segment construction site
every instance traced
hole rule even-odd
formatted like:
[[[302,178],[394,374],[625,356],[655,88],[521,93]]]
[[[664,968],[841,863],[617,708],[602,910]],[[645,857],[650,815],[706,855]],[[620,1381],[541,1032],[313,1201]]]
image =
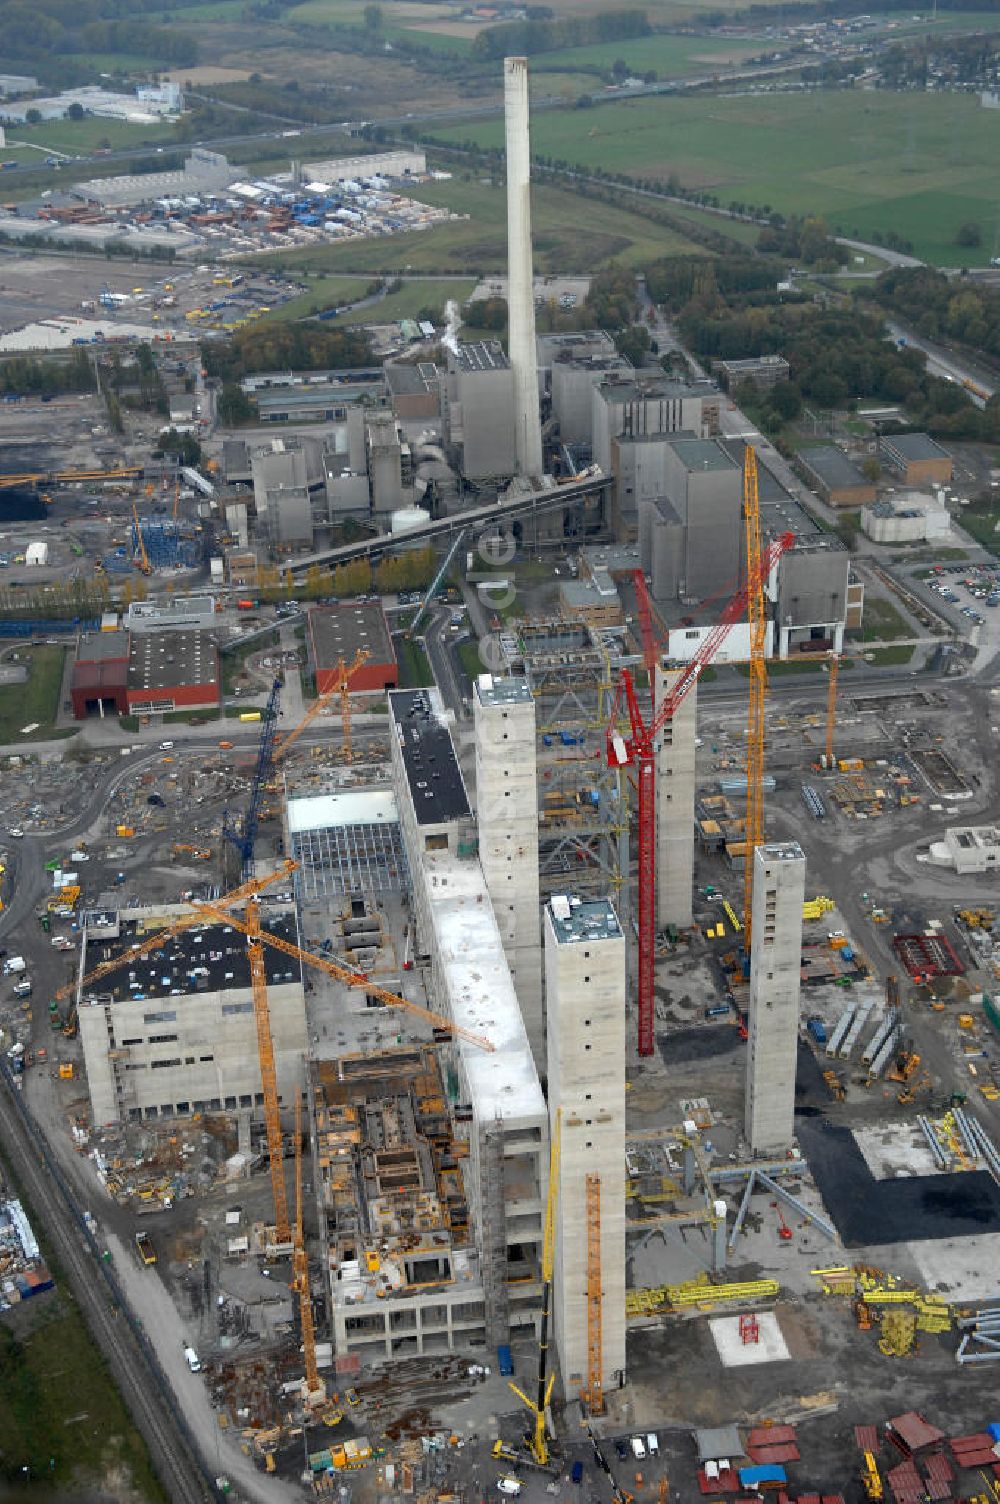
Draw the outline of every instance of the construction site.
[[[82,639],[69,689],[95,740],[4,759],[4,982],[0,1002],[9,1080],[58,1164],[82,1239],[185,1425],[211,1497],[435,1502],[740,1500],[774,1489],[781,1504],[1000,1502],[1000,1424],[990,1379],[1000,1355],[1000,917],[995,889],[997,706],[988,675],[866,675],[845,648],[847,560],[760,502],[757,451],[746,441],[739,460],[688,434],[683,483],[724,486],[735,580],[681,640],[634,548],[588,564],[540,608],[485,606],[457,531],[428,590],[394,635],[372,597],[271,620],[219,643],[211,595],[148,602]],[[506,59],[511,351],[478,371],[509,385],[517,476],[543,475],[529,216],[526,63]],[[151,576],[187,567],[189,537],[172,473],[142,508],[132,467],[102,566]],[[661,520],[660,565],[671,538],[707,579],[718,541],[693,509]],[[789,604],[817,558],[845,598],[792,618]],[[480,663],[460,680],[447,649],[467,619]],[[464,407],[465,445],[492,438]],[[768,644],[781,637],[797,662],[774,664]]]

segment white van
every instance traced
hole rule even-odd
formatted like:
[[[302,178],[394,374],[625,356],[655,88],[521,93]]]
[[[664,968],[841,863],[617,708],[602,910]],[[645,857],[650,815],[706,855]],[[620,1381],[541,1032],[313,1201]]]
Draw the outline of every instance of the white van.
[[[646,1440],[646,1446],[650,1456],[657,1456],[659,1451],[658,1440],[656,1433],[647,1433]]]
[[[637,1460],[643,1460],[646,1456],[646,1451],[644,1443],[641,1437],[637,1436],[631,1438],[631,1446],[634,1458]]]
[[[184,1356],[189,1368],[192,1373],[197,1373],[201,1371],[201,1364],[196,1352],[193,1348],[185,1346],[184,1351]]]

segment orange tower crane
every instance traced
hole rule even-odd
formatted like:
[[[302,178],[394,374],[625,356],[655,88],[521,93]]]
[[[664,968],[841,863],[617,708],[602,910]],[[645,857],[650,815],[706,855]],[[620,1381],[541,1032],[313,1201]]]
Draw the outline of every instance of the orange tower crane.
[[[757,460],[756,451],[747,444],[744,459],[743,494],[747,567],[747,599],[750,634],[750,683],[746,771],[747,781],[744,874],[744,944],[748,955],[751,941],[754,851],[763,841],[763,790],[765,739],[765,704],[767,692],[765,586],[767,572],[762,570]]]
[[[272,762],[276,764],[288,753],[297,740],[335,695],[340,695],[344,730],[346,761],[352,761],[349,694],[351,680],[372,655],[368,650],[358,650],[351,664],[347,665],[343,657],[339,659],[335,670],[336,678],[334,683],[314,700],[297,726],[279,742],[273,753]]]
[[[601,1262],[601,1180],[599,1174],[591,1173],[586,1176],[587,1262],[587,1287],[588,1384],[584,1398],[589,1415],[596,1416],[604,1411],[603,1387],[602,1273]]]
[[[266,972],[262,943],[259,902],[256,894],[247,898],[245,933],[247,937],[247,952],[250,970],[266,1131],[275,1215],[276,1243],[287,1244],[290,1240],[287,1198],[283,1160],[284,1154],[273,1042],[270,1022]],[[228,923],[234,924],[233,916],[229,916]]]
[[[656,847],[655,767],[657,736],[723,643],[732,625],[747,611],[749,584],[764,580],[783,553],[795,542],[795,535],[789,532],[772,542],[759,559],[756,574],[748,574],[748,581],[725,607],[718,623],[711,629],[663,699],[648,723],[644,720],[629,669],[622,670],[606,733],[606,755],[609,768],[636,765],[638,794],[638,1053],[643,1057],[654,1054],[654,999],[653,976],[656,927],[655,917]],[[623,736],[617,727],[623,700],[629,723],[629,732]]]
[[[840,655],[832,651],[828,661],[828,686],[825,749],[825,764],[828,769],[833,766],[834,742],[836,715],[837,684],[839,672]]]
[[[321,1402],[325,1397],[325,1387],[318,1373],[315,1333],[307,1254],[305,1248],[303,1225],[302,1193],[301,1098],[297,1089],[295,1104],[295,1215],[292,1287],[299,1296],[300,1316],[305,1372],[306,1398],[309,1403]]]

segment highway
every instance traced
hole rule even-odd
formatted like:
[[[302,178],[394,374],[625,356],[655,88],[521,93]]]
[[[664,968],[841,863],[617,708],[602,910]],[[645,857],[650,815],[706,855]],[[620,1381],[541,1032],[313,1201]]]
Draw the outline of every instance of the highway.
[[[59,1278],[70,1285],[93,1337],[102,1352],[136,1426],[146,1441],[156,1471],[173,1504],[204,1504],[220,1496],[199,1465],[176,1413],[176,1404],[155,1357],[127,1310],[113,1268],[100,1257],[101,1250],[83,1222],[82,1213],[14,1084],[5,1060],[0,1067],[0,1129],[6,1158],[30,1205],[31,1218],[57,1261]]]
[[[927,339],[896,320],[887,319],[886,326],[890,335],[897,343],[921,350],[927,357],[927,369],[929,373],[962,385],[968,391],[971,401],[979,408],[984,408],[987,400],[996,394],[997,388],[996,379],[990,376],[981,368],[974,368],[965,356],[960,356],[943,346]]]

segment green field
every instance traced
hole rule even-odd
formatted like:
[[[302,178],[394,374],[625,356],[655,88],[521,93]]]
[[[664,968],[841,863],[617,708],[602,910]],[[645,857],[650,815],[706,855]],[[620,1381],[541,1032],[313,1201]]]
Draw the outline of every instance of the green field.
[[[759,96],[640,99],[605,105],[591,111],[550,111],[537,115],[532,126],[532,151],[582,165],[665,180],[672,171],[685,187],[713,193],[723,205],[735,199],[798,214],[821,213],[846,235],[894,231],[912,241],[916,254],[938,264],[985,264],[991,255],[997,161],[1000,156],[1000,112],[982,109],[976,97],[949,93],[843,91]],[[436,127],[435,132],[493,148],[502,145],[503,122],[477,122]],[[958,224],[971,218],[983,223],[983,245],[972,252],[953,245]]]
[[[422,272],[481,273],[505,268],[507,257],[505,188],[467,179],[455,179],[450,182],[422,184],[413,191],[420,201],[448,206],[470,218],[394,236],[346,242],[254,258],[254,266],[280,266],[292,272],[308,270],[330,273]],[[587,274],[614,260],[638,266],[667,255],[700,252],[692,242],[634,213],[586,199],[565,190],[536,185],[532,197],[535,270],[540,274]]]
[[[61,646],[42,645],[32,649],[18,648],[19,661],[31,660],[27,683],[0,686],[0,744],[43,739],[52,736],[55,719],[58,711],[66,649]],[[21,736],[22,727],[38,722],[38,729],[27,736]]]
[[[734,67],[749,57],[761,54],[767,44],[761,40],[742,40],[704,36],[690,36],[663,33],[642,38],[566,49],[540,54],[532,60],[533,72],[552,67],[594,67],[609,70],[617,60],[626,61],[637,76],[654,69],[660,78],[686,77]]]
[[[434,322],[439,321],[448,300],[453,300],[460,305],[467,301],[475,286],[475,281],[469,278],[461,279],[434,278],[430,279],[407,279],[400,290],[356,311],[348,310],[333,322],[340,324],[385,323],[405,319],[416,319],[422,309],[434,310]]]
[[[105,140],[112,149],[135,147],[149,141],[155,145],[164,145],[173,139],[173,127],[169,125],[132,125],[115,120],[86,117],[81,121],[59,120],[43,122],[37,125],[19,125],[6,127],[9,144],[25,143],[47,149],[53,149],[72,155],[89,153]],[[39,157],[39,165],[43,165],[44,159],[37,153],[29,153]]]

